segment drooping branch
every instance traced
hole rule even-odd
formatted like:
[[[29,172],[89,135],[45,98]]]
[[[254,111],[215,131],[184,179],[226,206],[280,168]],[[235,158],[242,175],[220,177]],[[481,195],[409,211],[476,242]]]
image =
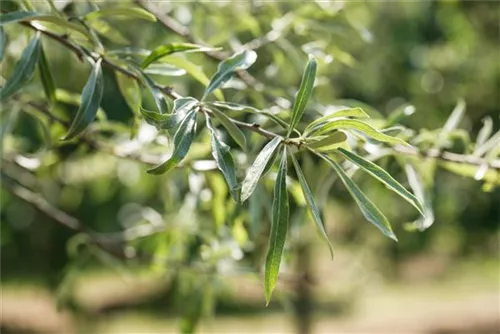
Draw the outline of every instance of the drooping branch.
[[[477,156],[463,155],[445,151],[435,152],[431,150],[424,152],[419,151],[415,148],[410,148],[397,146],[392,149],[402,155],[429,157],[452,162],[461,163],[478,166],[486,166],[493,169],[500,170],[500,160],[488,160]],[[20,22],[24,25],[39,32],[56,41],[77,55],[81,60],[88,55],[82,48],[72,42],[65,35],[59,35],[49,31],[42,26],[32,22]],[[281,137],[281,135],[262,128],[259,124],[253,123],[247,123],[231,119],[234,124],[241,128],[249,130],[269,139],[276,137]],[[104,57],[102,63],[107,66],[128,76],[140,82],[140,78],[134,73],[111,62]],[[157,85],[156,88],[160,89],[163,93],[173,99],[182,98],[183,96],[174,91],[171,87],[164,87]],[[142,158],[131,154],[131,158],[150,164],[154,164],[152,160]],[[90,56],[95,60],[102,57],[95,53]],[[289,141],[290,144],[300,147],[299,142]],[[129,155],[119,153],[117,155],[128,159]],[[134,0],[138,3],[142,4],[142,0]]]

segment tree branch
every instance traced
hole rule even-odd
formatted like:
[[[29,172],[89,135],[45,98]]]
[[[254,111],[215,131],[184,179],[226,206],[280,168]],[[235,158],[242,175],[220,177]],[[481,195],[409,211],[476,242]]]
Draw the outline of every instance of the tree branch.
[[[459,163],[471,165],[483,166],[487,166],[488,168],[500,170],[500,160],[488,160],[481,157],[476,156],[472,155],[464,155],[451,152],[436,150],[431,149],[423,152],[414,147],[411,147],[398,145],[391,148],[395,151],[400,154],[419,157],[426,158],[432,158],[446,161]]]
[[[393,149],[398,153],[406,155],[427,157],[440,159],[446,161],[462,163],[479,166],[487,166],[490,168],[500,170],[500,160],[495,160],[489,161],[480,157],[466,155],[462,155],[450,152],[442,152],[430,150],[426,152],[421,152],[414,148],[409,148],[396,145]],[[21,22],[23,25],[40,32],[58,42],[66,47],[74,53],[81,59],[89,55],[78,46],[74,44],[65,36],[56,34],[47,30],[43,26],[30,22]],[[230,120],[237,126],[257,133],[269,139],[277,137],[281,137],[280,135],[261,128],[260,125],[247,123],[235,120]],[[188,29],[181,30],[181,25],[176,24],[169,18],[164,17],[152,12],[163,24],[163,21],[168,22],[165,26],[172,31],[182,36],[192,36]],[[136,74],[113,63],[103,57],[103,64],[126,75],[139,81],[141,80]],[[155,86],[168,96],[173,99],[181,98],[183,96],[173,91],[172,87],[163,87]],[[137,160],[149,164],[153,164],[151,160],[142,158],[136,155],[130,155],[130,157]],[[149,8],[143,4],[143,0],[133,0],[138,4],[149,11]],[[300,147],[300,143],[289,141],[287,143]],[[114,153],[118,156],[129,158],[128,154],[118,154]],[[96,61],[101,55],[93,54],[92,57]]]

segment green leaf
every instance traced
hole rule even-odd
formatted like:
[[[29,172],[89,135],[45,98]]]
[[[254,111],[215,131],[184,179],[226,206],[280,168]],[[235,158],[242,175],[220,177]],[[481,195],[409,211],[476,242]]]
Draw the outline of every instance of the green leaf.
[[[272,221],[269,242],[269,246],[266,259],[265,268],[265,291],[266,305],[268,305],[277,282],[281,260],[282,257],[288,229],[289,213],[289,202],[286,184],[287,168],[287,159],[286,148],[285,146],[283,152],[274,189],[272,212]]]
[[[47,59],[42,45],[40,45],[40,57],[39,61],[38,66],[43,87],[46,95],[50,103],[53,104],[56,102],[56,89],[55,84],[49,64]]]
[[[144,71],[144,73],[152,75],[169,76],[181,76],[186,74],[187,72],[183,69],[178,68],[172,65],[164,63],[156,63],[158,64],[153,64],[149,66]]]
[[[177,127],[182,121],[188,113],[192,111],[197,107],[199,102],[195,99],[190,97],[186,97],[174,100],[174,111],[170,114],[161,114],[157,112],[147,110],[142,107],[140,111],[147,123],[154,126],[158,129],[166,129],[168,130]]]
[[[143,19],[152,22],[156,22],[156,17],[149,12],[143,9],[136,7],[114,7],[112,8],[107,8],[92,12],[83,17],[87,20],[94,20],[100,17],[105,16],[124,16],[127,18],[131,17],[136,18]]]
[[[32,79],[35,69],[39,59],[41,47],[40,35],[38,32],[34,39],[33,37],[27,46],[22,52],[20,60],[17,62],[11,75],[0,91],[0,100],[5,100],[20,89]]]
[[[151,51],[150,53],[142,63],[141,66],[144,70],[150,64],[155,61],[159,59],[174,53],[181,52],[200,52],[213,51],[213,48],[206,47],[199,45],[188,43],[172,43],[160,46]]]
[[[363,102],[357,100],[351,99],[340,99],[334,101],[333,104],[337,106],[342,106],[346,108],[356,108],[356,107],[360,108],[365,112],[372,118],[384,118],[384,116],[377,110],[371,106]]]
[[[117,29],[111,25],[107,22],[100,20],[92,20],[89,24],[94,30],[104,37],[108,39],[112,42],[118,44],[130,44],[130,42],[127,37],[126,37]]]
[[[357,203],[364,217],[382,231],[383,234],[396,241],[398,240],[393,232],[389,222],[385,216],[378,209],[366,196],[345,172],[338,163],[331,159],[327,156],[322,154],[316,154],[325,160],[335,171],[337,173],[344,184]]]
[[[81,104],[67,134],[64,138],[64,140],[69,140],[77,136],[84,131],[95,118],[102,98],[104,86],[104,82],[101,65],[102,60],[101,58],[94,63],[92,71],[86,84],[83,89],[81,99]]]
[[[0,26],[0,62],[4,60],[3,59],[5,54],[5,38],[6,38],[3,26]]]
[[[195,111],[190,111],[183,120],[176,132],[174,136],[174,150],[171,157],[166,161],[158,166],[147,171],[149,174],[158,175],[163,174],[167,172],[176,166],[187,154],[196,133],[196,118],[198,113]]]
[[[257,58],[257,54],[252,50],[244,50],[221,62],[218,66],[217,71],[211,79],[208,85],[202,98],[203,100],[224,83],[231,78],[234,73],[239,70],[243,70],[248,68],[255,62]]]
[[[118,71],[115,71],[115,75],[118,87],[122,95],[130,109],[135,115],[139,115],[142,101],[140,88],[138,83],[136,79],[130,77]]]
[[[184,70],[191,76],[199,82],[205,86],[207,86],[210,81],[203,71],[202,67],[194,64],[188,60],[180,57],[173,56],[168,58],[166,62]],[[214,91],[214,94],[218,100],[224,101],[224,97],[222,91],[218,89]]]
[[[290,154],[295,169],[298,177],[299,182],[301,186],[303,194],[309,208],[314,221],[322,237],[327,243],[329,247],[330,253],[333,260],[333,248],[331,244],[324,226],[321,216],[320,212],[317,206],[314,198],[308,185],[304,175],[296,158],[293,154]]]
[[[483,126],[480,130],[477,136],[476,140],[475,151],[485,143],[491,135],[493,130],[493,122],[492,118],[488,116],[483,119]]]
[[[407,175],[408,182],[416,196],[424,205],[424,216],[419,218],[414,222],[413,226],[417,228],[418,230],[423,231],[429,227],[434,223],[435,217],[432,202],[432,186],[435,170],[435,161],[429,161],[420,165],[420,168],[424,170],[424,175],[420,175],[410,163],[405,163],[404,167]],[[425,175],[426,177],[425,178],[421,177]]]
[[[251,167],[247,171],[246,176],[242,184],[241,198],[241,202],[244,202],[253,192],[262,174],[274,152],[282,141],[282,138],[276,137],[265,145],[264,147],[258,155],[255,160]]]
[[[1,25],[23,21],[36,21],[47,22],[52,23],[60,27],[66,28],[79,33],[87,38],[91,38],[89,32],[81,25],[68,21],[61,17],[53,15],[49,15],[28,11],[19,11],[15,12],[11,12],[4,14],[0,14],[0,25]]]
[[[231,195],[236,202],[240,201],[239,200],[238,195],[238,187],[234,162],[232,155],[231,155],[229,146],[222,142],[217,134],[217,131],[214,127],[211,121],[210,117],[206,117],[207,126],[210,130],[212,134],[211,138],[212,154],[215,160],[220,171],[222,172],[230,190]]]
[[[348,130],[355,130],[360,132],[378,141],[393,144],[398,144],[408,146],[410,145],[400,138],[389,136],[379,131],[368,124],[359,120],[349,119],[341,119],[339,120],[335,120],[326,124],[314,132],[314,134],[319,135],[325,134],[333,130],[343,129]]]
[[[231,102],[219,102],[216,101],[212,102],[207,102],[208,105],[211,105],[216,107],[234,111],[240,111],[249,113],[256,114],[264,115],[269,118],[284,129],[288,129],[288,124],[275,115],[269,112],[265,111],[249,106]]]
[[[303,115],[308,101],[312,93],[314,83],[316,75],[317,62],[313,55],[309,55],[309,60],[304,71],[298,93],[294,103],[290,125],[287,136],[289,136],[295,128],[301,119]]]
[[[316,137],[308,138],[307,145],[310,148],[315,149],[319,149],[327,147],[329,148],[333,145],[336,145],[337,147],[343,143],[347,140],[347,137],[343,132],[337,131],[329,135],[320,137],[320,138],[321,139],[312,141]]]
[[[244,151],[246,151],[246,138],[242,131],[234,124],[230,118],[223,113],[219,111],[219,110],[215,108],[211,110],[215,116],[222,124],[224,126],[231,136],[235,141],[243,150]]]
[[[322,125],[336,119],[341,118],[349,117],[358,118],[370,118],[370,116],[364,112],[361,108],[351,108],[339,110],[327,115],[321,117],[315,120],[308,125],[307,126],[304,131],[304,137],[308,133],[313,131]]]
[[[412,205],[424,216],[424,209],[422,203],[410,192],[406,189],[397,181],[386,171],[377,165],[370,161],[369,161],[358,155],[342,148],[339,148],[337,151],[343,155],[344,157],[364,170],[380,181],[389,188]]]
[[[166,114],[169,112],[170,106],[167,100],[164,95],[157,87],[154,81],[149,78],[146,74],[141,71],[140,74],[146,86],[147,86],[151,93],[155,102],[157,108],[160,114]]]

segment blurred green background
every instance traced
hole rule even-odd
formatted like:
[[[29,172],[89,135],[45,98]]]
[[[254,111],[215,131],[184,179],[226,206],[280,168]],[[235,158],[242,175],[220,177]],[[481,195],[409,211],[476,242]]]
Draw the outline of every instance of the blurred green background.
[[[16,112],[8,133],[3,136],[2,169],[15,175],[44,195],[47,200],[97,232],[110,233],[138,226],[166,226],[162,232],[130,242],[125,249],[133,255],[137,250],[153,254],[156,260],[145,265],[133,257],[123,262],[84,244],[81,238],[1,188],[1,216],[2,332],[7,333],[47,332],[56,333],[176,333],[188,319],[206,311],[209,316],[200,322],[200,333],[272,333],[310,331],[314,333],[499,333],[499,257],[500,189],[484,192],[480,182],[438,169],[433,187],[435,223],[425,232],[408,232],[403,225],[417,218],[416,212],[373,180],[356,174],[355,179],[393,223],[400,243],[392,242],[366,223],[342,184],[335,181],[324,204],[326,227],[336,250],[333,262],[300,204],[294,205],[287,257],[275,298],[269,307],[265,308],[262,279],[257,273],[267,244],[268,213],[273,182],[261,182],[258,202],[239,208],[231,201],[219,172],[182,169],[162,178],[145,174],[146,166],[73,144],[47,140],[44,125],[53,139],[64,134],[62,127],[38,121],[30,113]],[[228,2],[155,2],[147,5],[189,27],[195,37],[227,51],[274,31],[273,40],[257,49],[258,60],[248,71],[264,85],[263,93],[254,91],[235,78],[224,91],[227,99],[261,108],[271,107],[264,95],[271,95],[286,107],[292,100],[309,52],[315,54],[320,63],[314,101],[325,107],[340,99],[356,99],[386,115],[408,102],[417,112],[402,122],[410,128],[432,130],[442,126],[460,97],[467,102],[467,114],[461,125],[475,139],[485,116],[492,116],[495,131],[500,128],[500,47],[500,2],[493,1],[270,2],[257,0]],[[150,49],[157,45],[184,40],[158,23],[105,19],[127,42],[102,33],[108,50],[131,46]],[[89,67],[51,40],[43,40],[58,88],[79,94],[87,78]],[[99,135],[126,148],[132,115],[119,92],[112,71],[105,71],[105,94],[102,105],[109,123],[124,133],[110,136],[104,129]],[[27,42],[27,30],[16,24],[6,26],[7,52],[1,67],[5,79]],[[199,97],[204,87],[189,76],[153,76],[159,83],[173,85],[180,93]],[[95,8],[93,3],[60,1],[55,4],[70,15],[81,15]],[[309,160],[304,167],[314,189],[319,189],[328,173]],[[218,63],[201,53],[186,57],[210,77]],[[142,125],[137,142],[159,153],[153,129]],[[7,158],[13,153],[41,159],[43,165],[34,171],[24,168],[29,162],[14,163]],[[378,162],[404,182],[404,173],[394,161],[386,157]],[[195,158],[208,159],[207,138],[200,133]],[[43,98],[37,77],[23,92]],[[61,103],[57,112],[67,117],[75,112],[75,105]],[[2,106],[2,124],[6,120],[12,105]],[[39,11],[51,10],[44,2],[32,2]],[[248,210],[264,210],[256,221]],[[243,165],[250,163],[242,157],[235,159]],[[306,117],[315,118],[312,105]],[[260,139],[252,137],[254,147]]]

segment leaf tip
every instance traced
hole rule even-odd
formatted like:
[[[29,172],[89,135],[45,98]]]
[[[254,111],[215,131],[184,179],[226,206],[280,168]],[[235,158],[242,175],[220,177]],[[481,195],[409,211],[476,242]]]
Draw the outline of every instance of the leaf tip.
[[[398,239],[392,230],[391,230],[387,232],[387,236],[396,242],[400,241]]]

